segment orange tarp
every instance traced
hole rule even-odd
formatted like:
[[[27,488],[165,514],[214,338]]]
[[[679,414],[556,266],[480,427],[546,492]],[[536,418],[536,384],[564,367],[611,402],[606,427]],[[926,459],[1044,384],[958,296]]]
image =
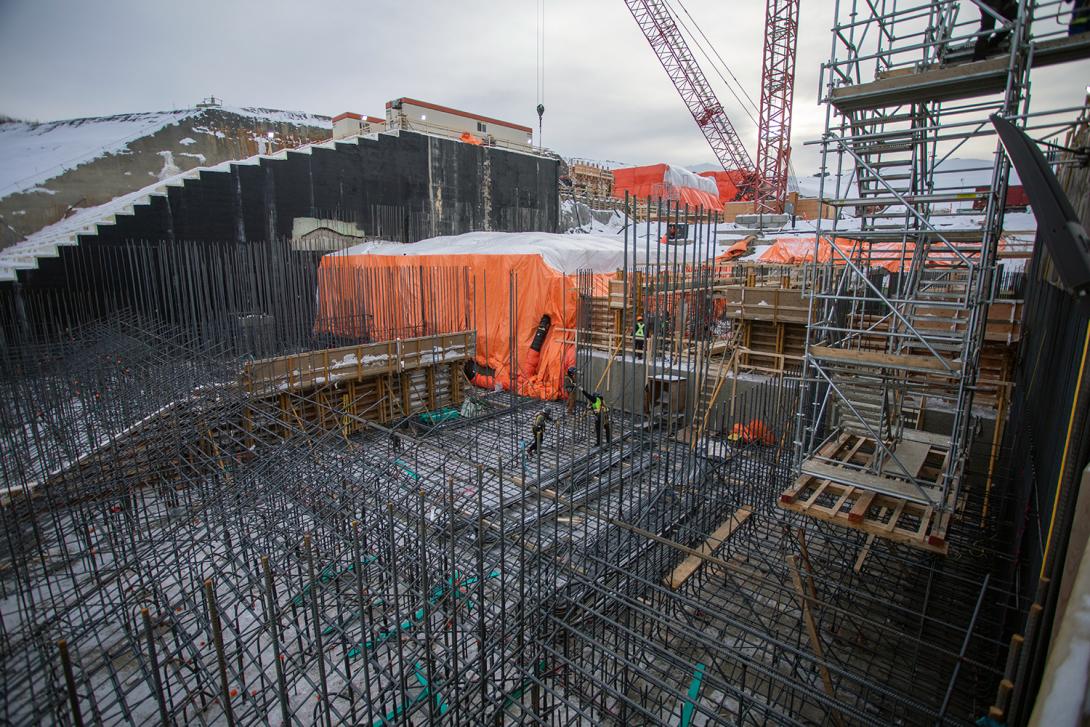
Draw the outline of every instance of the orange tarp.
[[[844,256],[850,257],[855,264],[867,269],[882,268],[894,273],[910,268],[915,246],[914,242],[897,242],[869,243],[839,237],[831,244],[826,237],[821,239],[817,262],[831,262],[844,265]],[[814,236],[792,238],[779,238],[761,254],[759,261],[763,263],[797,264],[814,262]],[[926,267],[950,267],[965,264],[959,256],[940,242],[932,242],[925,263]],[[979,257],[979,244],[974,251],[971,246],[962,244],[961,248],[964,255],[971,260]],[[1001,237],[998,248],[1000,256],[1007,250],[1015,251],[1015,244]],[[842,254],[834,254],[832,247],[833,243]]]
[[[645,166],[614,169],[613,197],[624,199],[626,192],[637,199],[660,198],[672,200],[694,207],[702,207],[709,210],[722,211],[723,207],[719,199],[708,192],[697,188],[667,184],[666,177],[669,164],[657,164]]]
[[[734,243],[726,250],[717,257],[717,261],[730,261],[742,256],[748,251],[749,244],[753,237],[747,237]]]
[[[715,180],[719,193],[719,200],[724,203],[736,201],[739,194],[739,190],[738,185],[742,183],[745,177],[745,173],[738,170],[720,170],[718,171],[707,171],[698,173],[700,176],[709,177]]]
[[[479,138],[468,132],[463,132],[460,137],[460,141],[474,145],[483,145],[483,141]]]
[[[513,378],[520,394],[543,399],[558,399],[562,392],[562,377],[574,352],[565,352],[560,328],[575,328],[578,293],[576,276],[566,276],[549,266],[537,254],[361,255],[327,255],[320,263],[316,331],[351,337],[360,334],[344,311],[367,312],[369,330],[400,330],[427,322],[432,330],[453,331],[470,327],[477,331],[477,362],[496,370],[495,381],[509,389]],[[470,301],[465,299],[461,284],[448,294],[420,288],[428,286],[419,270],[463,268],[468,279]],[[382,300],[374,286],[359,284],[358,271],[391,271],[398,294],[397,306]],[[530,347],[543,314],[551,316],[551,327],[538,357],[530,355]],[[594,295],[608,295],[609,274],[594,275]],[[512,378],[510,341],[513,328],[519,372]],[[511,276],[515,280],[513,325],[511,319]],[[536,370],[531,373],[533,358],[538,358]]]
[[[778,239],[758,257],[760,262],[778,264],[797,264],[815,262],[815,241],[813,236]],[[831,261],[835,264],[843,264],[846,255],[855,261],[859,260],[862,243],[848,238],[836,238],[832,244],[823,236],[818,247],[816,262],[827,262]],[[832,247],[834,243],[841,254],[834,254]]]

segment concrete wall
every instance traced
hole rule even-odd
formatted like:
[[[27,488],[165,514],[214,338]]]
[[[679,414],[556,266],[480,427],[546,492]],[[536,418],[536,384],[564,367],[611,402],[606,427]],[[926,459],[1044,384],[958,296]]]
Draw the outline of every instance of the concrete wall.
[[[354,139],[300,152],[288,151],[284,158],[262,158],[258,164],[236,164],[223,171],[209,171],[168,190],[167,196],[147,198],[149,203],[135,206],[133,215],[118,215],[114,223],[99,225],[97,235],[80,235],[79,255],[93,254],[96,246],[114,243],[166,240],[233,243],[291,239],[296,218],[316,218],[353,223],[362,235],[373,236],[379,229],[385,239],[405,241],[478,230],[521,231],[555,231],[558,223],[559,160],[407,132]],[[42,258],[38,269],[20,271],[20,281],[25,288],[66,286],[65,259],[74,257],[76,248],[64,247],[60,258]]]
[[[644,387],[649,364],[646,359],[634,361],[629,357],[623,367],[620,358],[610,367],[606,378],[602,379],[610,359],[605,352],[595,351],[588,364],[582,364],[581,380],[588,390],[593,390],[598,381],[603,379],[599,391],[606,397],[607,403],[611,408],[638,414],[643,413]],[[655,375],[682,376],[686,381],[688,395],[687,412],[691,415],[695,405],[696,387],[695,372],[679,367],[664,367],[661,361],[650,372]],[[728,400],[732,390],[739,396],[769,380],[759,376],[743,375],[732,386],[729,376],[712,405]],[[586,400],[580,396],[580,402],[585,404]]]

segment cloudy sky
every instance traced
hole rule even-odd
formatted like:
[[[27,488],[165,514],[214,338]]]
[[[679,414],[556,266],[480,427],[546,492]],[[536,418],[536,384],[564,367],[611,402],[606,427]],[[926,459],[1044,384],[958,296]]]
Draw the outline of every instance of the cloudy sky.
[[[410,96],[536,126],[537,78],[537,0],[393,0],[314,2],[278,0],[186,0],[0,0],[0,114],[26,119],[47,120],[188,107],[212,93],[234,106],[259,106],[333,115],[346,110],[381,115],[387,99]],[[545,0],[544,144],[567,156],[637,164],[665,161],[688,165],[714,161],[708,147],[621,0]],[[817,168],[816,149],[803,146],[823,129],[824,112],[817,104],[819,69],[831,46],[832,0],[802,0],[793,137],[795,165],[803,174]],[[751,98],[758,100],[764,1],[685,0],[685,5]],[[1052,73],[1035,73],[1034,102],[1056,106],[1078,105],[1090,73],[1090,64],[1084,63]],[[755,126],[701,58],[752,155],[755,151]]]

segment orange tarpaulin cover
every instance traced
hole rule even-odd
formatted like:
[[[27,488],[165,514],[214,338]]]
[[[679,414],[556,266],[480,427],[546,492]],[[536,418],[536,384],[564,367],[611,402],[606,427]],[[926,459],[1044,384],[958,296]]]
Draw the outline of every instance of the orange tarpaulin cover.
[[[538,254],[514,254],[380,255],[358,254],[354,255],[328,255],[322,259],[319,270],[317,331],[346,336],[360,335],[353,322],[366,310],[370,330],[398,330],[428,323],[432,330],[453,331],[474,327],[477,335],[476,361],[495,370],[495,381],[508,389],[513,379],[520,395],[553,400],[562,394],[562,377],[575,351],[566,351],[559,328],[575,328],[578,292],[576,275],[567,276],[546,264]],[[429,268],[438,269],[465,268],[471,300],[466,300],[461,286],[432,305],[419,303],[437,292],[420,290],[422,277],[415,272]],[[393,271],[396,277],[398,306],[385,305],[375,287],[357,284],[357,270]],[[530,356],[530,347],[543,313],[551,317],[551,327],[538,356]],[[594,295],[608,295],[609,274],[597,274],[593,276]],[[512,378],[510,333],[513,328],[516,348],[515,355],[519,372]],[[514,273],[514,322],[511,317],[511,274]],[[356,311],[355,319],[344,315],[345,310]]]
[[[479,138],[468,132],[463,132],[460,137],[460,140],[463,142],[475,145],[483,145],[483,141]]]
[[[722,211],[723,207],[718,197],[703,189],[679,184],[675,179],[697,176],[691,173],[673,168],[666,164],[658,164],[646,166],[614,169],[613,196],[624,200],[626,192],[639,199],[660,198],[676,201],[694,207],[701,207],[715,211]]]
[[[727,261],[735,259],[743,255],[748,251],[749,244],[753,237],[747,237],[734,243],[726,250],[717,257],[717,261]]]
[[[717,171],[705,171],[698,174],[702,176],[714,179],[718,188],[720,201],[725,203],[737,200],[739,193],[738,185],[744,180],[745,173],[738,170],[719,170]]]
[[[815,240],[813,236],[791,238],[785,237],[776,239],[774,243],[760,255],[759,261],[763,263],[797,264],[815,262]],[[863,243],[847,238],[835,238],[834,243],[830,243],[828,239],[823,237],[818,247],[816,262],[827,262],[831,261],[835,264],[843,264],[845,255],[855,261],[859,261]],[[835,254],[832,248],[834,244],[841,254]]]
[[[915,249],[915,242],[896,242],[868,243],[847,238],[836,237],[834,243],[830,243],[827,238],[822,238],[819,248],[817,262],[831,262],[844,265],[844,258],[848,257],[858,266],[869,269],[883,268],[894,274],[911,268],[911,262]],[[790,238],[778,238],[758,259],[763,263],[801,264],[814,261],[814,236]],[[965,261],[941,242],[932,242],[927,252],[925,267],[947,267],[963,265]],[[979,245],[975,249],[963,244],[960,249],[967,259],[973,260],[979,257]],[[998,247],[1000,255],[1009,250],[1014,251],[1018,247],[1005,238],[1001,238]],[[842,253],[834,254],[832,244]]]

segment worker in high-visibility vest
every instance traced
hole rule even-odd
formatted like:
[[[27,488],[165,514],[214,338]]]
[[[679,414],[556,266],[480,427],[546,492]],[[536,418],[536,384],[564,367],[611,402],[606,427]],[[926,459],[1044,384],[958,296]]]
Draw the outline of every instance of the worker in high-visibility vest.
[[[642,315],[637,315],[634,334],[634,346],[637,360],[642,360],[645,345],[646,333],[644,319]]]
[[[540,450],[546,427],[546,423],[554,421],[549,411],[546,409],[538,413],[533,420],[531,430],[533,440],[526,453],[527,457],[531,457]]]
[[[569,415],[573,413],[578,389],[577,377],[578,373],[575,366],[570,366],[566,372],[564,382],[564,390],[567,396],[567,412]]]
[[[1073,3],[1071,19],[1068,28],[1068,34],[1071,36],[1083,33],[1090,32],[1090,0],[1065,0]]]
[[[596,446],[601,446],[601,438],[603,427],[606,434],[607,444],[611,443],[611,430],[609,418],[609,411],[601,394],[597,393],[591,393],[583,389],[582,392],[590,403],[590,408],[595,418]]]

